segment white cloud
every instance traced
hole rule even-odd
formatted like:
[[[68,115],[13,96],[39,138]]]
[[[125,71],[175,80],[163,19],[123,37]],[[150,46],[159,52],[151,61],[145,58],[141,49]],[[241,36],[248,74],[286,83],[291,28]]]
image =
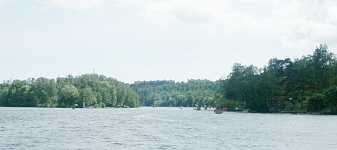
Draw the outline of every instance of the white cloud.
[[[268,31],[275,36],[279,36],[280,41],[286,46],[290,48],[296,48],[305,49],[310,48],[317,43],[324,42],[337,46],[337,1],[333,0],[246,0],[212,0],[208,1],[202,0],[145,0],[145,8],[146,16],[151,19],[155,18],[163,21],[163,24],[173,23],[169,21],[180,21],[186,23],[196,24],[203,23],[210,23],[206,28],[211,28],[214,26],[223,26],[223,30],[226,32],[238,32],[238,34],[244,36],[245,32],[247,31],[265,34],[269,34]]]
[[[36,0],[39,2],[43,4],[49,5],[51,6],[55,6],[67,9],[79,10],[88,9],[94,8],[102,4],[103,2],[103,0]]]
[[[0,6],[2,6],[7,2],[9,1],[7,0],[0,0]]]
[[[173,17],[178,20],[188,23],[202,23],[207,22],[211,20],[213,20],[213,18],[217,16],[217,13],[223,13],[218,10],[222,11],[222,7],[223,1],[219,1],[217,0],[218,4],[213,2],[210,2],[202,0],[146,0],[145,3],[145,7],[146,15],[149,17],[157,16],[158,15],[163,15],[167,17]]]
[[[284,7],[280,7],[279,12],[284,17],[275,23],[286,22],[284,27],[279,27],[285,31],[283,37],[282,35],[282,40],[288,47],[293,48],[308,49],[312,49],[313,45],[320,43],[327,43],[333,47],[337,49],[337,18],[335,14],[337,13],[337,2],[332,0],[310,0],[306,1],[293,1]]]
[[[173,73],[179,79],[185,79],[186,68],[198,68],[190,71],[193,77],[208,76],[215,80],[218,75],[208,73],[213,72],[221,74],[228,69],[229,72],[232,63],[237,62],[262,66],[272,57],[297,57],[301,55],[310,53],[316,43],[325,42],[333,49],[337,48],[337,0],[331,0],[29,0],[25,1],[11,0],[0,0],[1,9],[0,18],[1,31],[0,38],[5,43],[0,45],[1,49],[8,50],[4,55],[16,57],[24,49],[28,55],[43,54],[52,55],[56,58],[62,58],[64,53],[72,52],[64,62],[56,63],[54,68],[61,68],[57,71],[63,72],[80,52],[82,57],[77,60],[79,68],[84,68],[97,65],[103,68],[119,67],[128,61],[130,70],[146,67],[150,70],[159,69],[159,74],[153,73],[144,73],[124,80],[163,78],[162,74]],[[32,67],[33,60],[41,60],[33,55],[36,59],[23,55],[16,62],[29,62]],[[20,71],[21,65],[10,64],[2,68],[15,68]],[[120,78],[133,74],[120,69]],[[5,59],[0,64],[7,64],[12,61]],[[87,58],[91,58],[95,63],[88,64]],[[73,13],[73,11],[82,11],[86,13]],[[10,69],[3,72],[14,72]],[[102,53],[107,58],[102,59]],[[43,68],[47,73],[49,68]],[[205,62],[202,67],[198,64]],[[137,54],[130,57],[130,53]],[[140,64],[135,68],[133,64]],[[34,65],[41,62],[35,61]],[[154,64],[151,68],[148,64]],[[26,50],[35,51],[32,53]],[[40,72],[41,68],[35,71]],[[159,67],[163,65],[168,67]]]

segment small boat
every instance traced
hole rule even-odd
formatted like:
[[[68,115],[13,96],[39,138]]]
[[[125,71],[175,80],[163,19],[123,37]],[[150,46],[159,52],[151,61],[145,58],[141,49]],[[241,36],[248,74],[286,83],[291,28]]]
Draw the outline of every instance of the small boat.
[[[225,108],[216,108],[214,111],[215,114],[221,114],[225,111],[227,111],[227,110],[226,106]]]
[[[214,110],[215,114],[222,114],[223,112],[224,111],[220,109],[216,109]]]
[[[78,107],[78,104],[74,104],[72,107],[72,109],[74,109]]]

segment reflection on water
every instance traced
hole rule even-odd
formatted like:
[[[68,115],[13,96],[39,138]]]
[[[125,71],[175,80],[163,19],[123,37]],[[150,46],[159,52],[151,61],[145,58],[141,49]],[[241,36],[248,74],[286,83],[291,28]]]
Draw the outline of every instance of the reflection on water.
[[[278,114],[266,114],[226,113],[218,115],[208,111],[195,111],[188,108],[181,110],[178,108],[147,108],[125,109],[75,109],[25,108],[0,108],[0,149],[12,149],[63,150],[74,149],[78,150],[83,149],[87,150],[112,149],[138,150],[142,149],[195,150],[271,150],[316,150],[318,149],[337,150],[337,116],[322,116],[300,115]]]

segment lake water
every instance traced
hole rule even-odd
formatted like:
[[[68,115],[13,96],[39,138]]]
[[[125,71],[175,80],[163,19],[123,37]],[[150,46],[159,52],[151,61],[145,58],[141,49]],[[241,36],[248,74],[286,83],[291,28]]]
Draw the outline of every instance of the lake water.
[[[337,150],[337,116],[294,115],[286,114],[262,114],[236,113],[228,112],[221,114],[215,114],[209,111],[195,111],[189,108],[181,110],[177,108],[146,108],[124,109],[74,109],[26,108],[0,108],[0,149],[15,149],[22,150],[26,149],[43,150],[117,150],[162,150],[166,149],[171,150],[279,150]]]

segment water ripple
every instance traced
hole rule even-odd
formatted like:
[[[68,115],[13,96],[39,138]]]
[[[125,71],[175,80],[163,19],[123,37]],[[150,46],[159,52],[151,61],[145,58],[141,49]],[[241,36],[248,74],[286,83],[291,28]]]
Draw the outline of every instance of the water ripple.
[[[274,114],[225,113],[220,115],[207,111],[196,112],[191,109],[165,108],[112,109],[58,109],[36,108],[0,108],[0,150],[4,149],[65,150],[108,150],[112,149],[133,150],[146,150],[150,149],[165,150],[228,150],[281,150],[285,149],[290,150],[313,150],[318,149],[333,150],[337,149],[337,116],[329,116],[294,115]]]

